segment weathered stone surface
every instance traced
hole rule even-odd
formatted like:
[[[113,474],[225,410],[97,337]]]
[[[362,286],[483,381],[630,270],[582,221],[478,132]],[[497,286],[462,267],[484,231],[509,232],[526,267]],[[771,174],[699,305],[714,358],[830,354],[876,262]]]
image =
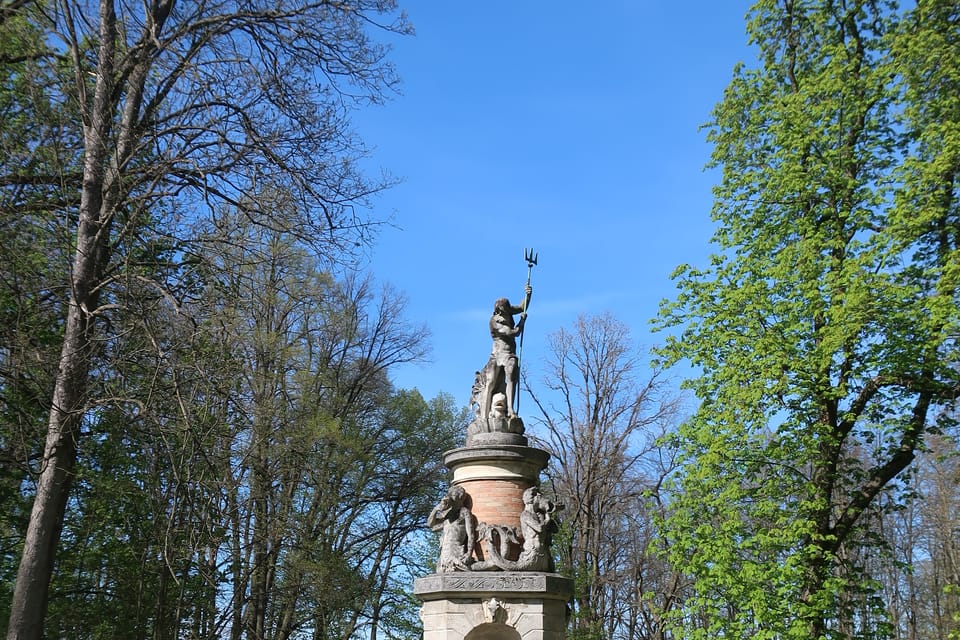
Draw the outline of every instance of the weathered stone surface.
[[[436,574],[415,580],[415,593],[424,602],[420,613],[424,626],[424,640],[564,640],[568,619],[568,603],[573,591],[573,581],[558,574],[522,572],[506,572],[497,574]]]
[[[468,495],[461,484],[450,487],[439,503],[428,516],[427,525],[435,531],[441,531],[440,552],[437,568],[438,572],[453,571],[468,571],[474,560],[473,556],[475,544],[476,522],[467,504]]]
[[[476,372],[470,403],[476,410],[476,419],[468,428],[468,437],[481,432],[506,431],[523,435],[523,422],[516,419],[515,403],[519,377],[519,363],[516,340],[522,333],[533,288],[527,284],[523,301],[519,306],[512,305],[506,297],[495,300],[493,313],[489,322],[489,330],[493,342],[490,357],[482,369]],[[520,321],[514,321],[515,314],[520,314]]]
[[[414,594],[424,601],[495,595],[499,598],[516,597],[533,597],[566,601],[573,595],[573,580],[555,573],[533,572],[461,572],[453,573],[433,574],[414,580]]]
[[[424,626],[423,640],[564,640],[567,622],[567,607],[564,601],[534,598],[520,599],[497,599],[495,604],[486,599],[473,598],[454,601],[441,600],[424,603],[420,613]]]
[[[513,445],[527,446],[529,441],[523,434],[522,422],[519,417],[513,419],[521,425],[519,433],[505,430],[484,432],[471,432],[469,429],[466,439],[466,443],[467,447],[482,446]]]

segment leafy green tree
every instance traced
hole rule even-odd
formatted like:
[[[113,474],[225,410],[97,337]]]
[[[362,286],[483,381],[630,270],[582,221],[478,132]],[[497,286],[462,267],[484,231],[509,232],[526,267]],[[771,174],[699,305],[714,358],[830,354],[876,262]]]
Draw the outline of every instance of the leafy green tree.
[[[706,268],[680,267],[675,274],[680,294],[662,309],[659,326],[676,330],[660,353],[667,364],[687,360],[699,372],[689,383],[701,402],[697,412],[676,434],[683,461],[664,530],[672,563],[692,578],[695,590],[675,620],[688,637],[731,636],[765,638],[883,637],[890,631],[872,581],[852,559],[874,542],[864,516],[913,460],[927,432],[949,426],[938,418],[957,394],[958,249],[956,187],[955,65],[938,63],[925,48],[933,41],[956,61],[957,15],[952,3],[920,2],[906,19],[891,4],[862,1],[797,3],[791,0],[761,0],[749,14],[748,34],[760,53],[758,68],[738,67],[708,126],[714,165],[723,170],[714,208],[716,253]]]

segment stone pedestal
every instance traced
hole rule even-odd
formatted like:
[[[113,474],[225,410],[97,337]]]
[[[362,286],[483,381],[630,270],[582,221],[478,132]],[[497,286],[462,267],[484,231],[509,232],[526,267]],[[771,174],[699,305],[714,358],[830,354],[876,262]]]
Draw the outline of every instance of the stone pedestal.
[[[421,612],[424,628],[424,640],[564,640],[568,613],[567,603],[572,595],[572,580],[552,573],[528,572],[458,572],[431,575],[415,580],[414,593],[424,602]]]
[[[421,611],[425,640],[564,640],[567,623],[568,603],[573,594],[573,581],[552,572],[552,560],[547,571],[513,571],[487,570],[447,571],[416,579],[413,592],[423,603]],[[549,456],[545,451],[527,446],[526,438],[516,434],[485,433],[468,436],[466,447],[445,452],[443,462],[452,472],[451,486],[461,486],[468,497],[466,502],[479,532],[497,526],[503,531],[520,531],[525,491],[539,484],[539,474],[546,467]],[[489,567],[491,540],[478,534],[472,553],[475,568],[485,564]],[[499,567],[520,565],[522,537],[501,558],[511,561]]]

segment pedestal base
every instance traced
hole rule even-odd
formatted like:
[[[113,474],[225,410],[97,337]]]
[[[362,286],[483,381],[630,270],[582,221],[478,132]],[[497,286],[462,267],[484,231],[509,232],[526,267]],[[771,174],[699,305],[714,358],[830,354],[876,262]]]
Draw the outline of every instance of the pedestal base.
[[[424,640],[565,640],[568,612],[567,604],[573,593],[573,581],[557,574],[533,572],[456,572],[429,575],[415,581],[414,592],[423,602],[420,615],[424,625]]]

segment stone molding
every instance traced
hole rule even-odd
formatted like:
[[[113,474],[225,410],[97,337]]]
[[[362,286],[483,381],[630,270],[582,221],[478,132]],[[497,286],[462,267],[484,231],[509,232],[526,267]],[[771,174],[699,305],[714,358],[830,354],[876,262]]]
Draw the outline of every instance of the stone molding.
[[[502,479],[522,479],[536,485],[539,472],[546,468],[549,454],[541,449],[519,445],[498,445],[496,446],[475,446],[460,448],[445,452],[443,458],[444,465],[453,472],[453,483],[469,480]]]
[[[414,594],[424,602],[442,599],[453,599],[482,597],[488,595],[500,598],[520,597],[568,601],[573,596],[573,580],[555,573],[530,572],[449,572],[438,574],[433,574],[419,578],[414,581]]]

